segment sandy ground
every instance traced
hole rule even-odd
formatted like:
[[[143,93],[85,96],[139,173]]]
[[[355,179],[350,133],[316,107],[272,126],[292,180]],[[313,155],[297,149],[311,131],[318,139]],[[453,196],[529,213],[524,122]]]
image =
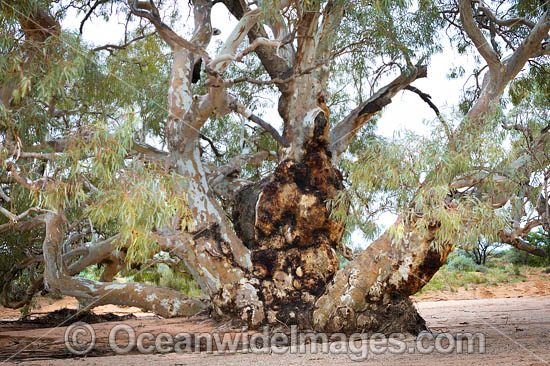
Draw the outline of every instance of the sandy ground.
[[[455,335],[462,332],[482,332],[485,337],[485,351],[480,353],[477,346],[474,353],[426,354],[414,353],[415,337],[406,338],[406,352],[397,355],[387,352],[380,354],[369,353],[366,361],[370,365],[444,365],[527,365],[534,366],[550,364],[550,281],[548,277],[536,274],[528,277],[528,281],[502,285],[497,287],[483,285],[469,286],[468,290],[460,289],[455,292],[428,293],[415,298],[417,307],[434,334],[445,332]],[[31,324],[11,323],[3,321],[0,325],[0,365],[22,364],[27,365],[71,365],[77,362],[83,365],[133,366],[142,364],[177,365],[315,365],[328,362],[338,365],[355,365],[349,354],[327,354],[307,352],[303,354],[247,354],[240,352],[229,354],[188,353],[180,354],[175,353],[143,355],[135,352],[122,356],[114,354],[108,346],[108,333],[118,322],[97,323],[92,325],[97,337],[96,345],[91,354],[95,357],[66,358],[68,354],[63,341],[66,327],[37,328]],[[171,334],[212,332],[220,327],[207,319],[163,319],[141,312],[135,308],[122,308],[111,306],[104,306],[94,310],[99,313],[114,312],[120,315],[135,314],[136,318],[122,321],[134,328],[137,333],[150,332],[156,335],[163,331]],[[36,317],[61,308],[76,308],[76,301],[70,297],[55,301],[42,297],[39,301],[41,308],[34,312]],[[0,308],[0,316],[2,320],[18,318],[19,312]],[[6,361],[7,357],[19,351],[15,359]]]
[[[540,269],[527,269],[522,272],[525,278],[525,282],[502,283],[497,286],[485,284],[469,284],[467,288],[462,287],[458,288],[454,291],[447,290],[443,291],[434,291],[425,293],[412,297],[418,301],[466,300],[475,299],[502,298],[514,298],[531,297],[550,296],[550,274],[546,274]],[[483,272],[478,275],[484,276]]]
[[[525,282],[506,283],[502,283],[497,286],[482,284],[471,284],[466,288],[459,288],[454,291],[444,290],[427,292],[413,297],[414,301],[422,302],[427,301],[463,300],[501,298],[546,297],[550,297],[550,274],[546,274],[540,269],[529,269],[523,273],[525,277]],[[71,297],[66,297],[59,300],[41,297],[36,300],[37,302],[32,314],[38,316],[63,308],[72,309],[77,309],[77,300]],[[141,312],[140,308],[130,307],[121,307],[110,305],[95,307],[94,312],[98,314],[112,313],[120,315],[133,314],[139,317],[152,315]],[[0,320],[14,320],[19,318],[20,314],[19,310],[10,309],[0,306]]]
[[[45,297],[40,297],[36,300],[36,304],[31,314],[31,318],[49,313],[56,310],[65,308],[68,309],[76,309],[78,304],[77,300],[72,297],[67,297],[57,300]],[[93,312],[98,314],[113,313],[119,315],[133,314],[137,316],[145,316],[152,315],[142,312],[139,308],[133,307],[122,307],[111,305],[105,305],[94,308]],[[20,318],[20,311],[16,309],[10,309],[0,306],[0,320],[14,320]]]

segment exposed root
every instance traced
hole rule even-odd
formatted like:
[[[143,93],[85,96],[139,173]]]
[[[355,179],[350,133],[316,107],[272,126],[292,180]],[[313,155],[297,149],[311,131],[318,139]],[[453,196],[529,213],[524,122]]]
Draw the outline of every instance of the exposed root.
[[[382,333],[388,335],[392,333],[403,333],[416,335],[426,328],[425,321],[420,315],[409,298],[397,295],[386,304],[370,304],[365,311],[359,312],[355,312],[348,307],[343,306],[336,309],[328,322],[322,330],[326,332],[336,332],[353,333],[357,332],[366,333]]]

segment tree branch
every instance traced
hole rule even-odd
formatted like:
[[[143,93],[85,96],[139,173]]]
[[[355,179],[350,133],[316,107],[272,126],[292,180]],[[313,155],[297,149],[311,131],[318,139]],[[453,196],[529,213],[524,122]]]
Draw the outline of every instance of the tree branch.
[[[285,147],[289,146],[289,145],[285,138],[272,126],[270,124],[254,114],[249,110],[241,103],[234,99],[231,99],[229,103],[231,110],[241,115],[260,126],[265,130],[280,144]]]
[[[232,61],[240,62],[245,56],[253,51],[260,46],[272,47],[276,48],[280,47],[282,43],[277,40],[272,40],[262,37],[260,37],[255,40],[247,47],[242,51],[235,55],[228,53],[222,54],[220,50],[219,56],[212,60],[208,66],[218,72],[226,68],[229,62]],[[255,25],[254,23],[249,26]],[[216,67],[220,64],[220,67]],[[240,25],[238,23],[237,27]]]
[[[272,47],[266,47],[261,45],[254,50],[258,56],[262,64],[268,73],[271,79],[276,79],[283,80],[288,78],[292,74],[295,61],[295,52],[292,43],[285,43],[279,50]],[[290,96],[290,85],[285,83],[274,83],[282,94],[279,100],[279,112],[284,120],[287,113],[288,103],[288,99]],[[248,7],[244,1],[236,0],[223,0],[224,4],[231,13],[237,19],[241,19],[244,14],[248,11]],[[247,33],[251,44],[256,38],[261,37],[268,38],[267,33],[263,26],[256,25]],[[290,36],[290,40],[294,38],[294,34],[285,35],[285,29],[282,29],[278,38]]]
[[[270,157],[270,153],[265,151],[250,153],[245,151],[243,154],[239,155],[232,159],[226,164],[220,167],[213,168],[208,178],[209,186],[219,195],[225,198],[233,201],[237,193],[243,188],[253,182],[244,179],[240,179],[239,175],[243,167],[249,164],[254,164],[261,165],[263,161]]]
[[[162,160],[166,158],[168,155],[168,153],[164,151],[158,149],[150,145],[135,140],[134,139],[132,148],[136,153],[151,157],[158,160]]]
[[[28,159],[36,159],[40,160],[47,161],[53,160],[60,156],[57,154],[44,153],[32,152],[22,152],[19,154],[19,158]]]
[[[161,20],[157,9],[152,2],[133,0],[128,0],[128,4],[131,12],[135,15],[148,19],[155,27],[161,37],[173,50],[177,50],[179,48],[183,48],[201,57],[206,64],[210,62],[210,58],[206,51],[201,47],[193,43],[188,41],[176,33],[167,25]]]
[[[528,19],[524,17],[518,17],[507,19],[503,19],[497,18],[495,14],[488,8],[483,4],[479,2],[478,9],[482,11],[487,17],[489,19],[496,24],[503,27],[513,27],[517,25],[522,25],[526,26],[531,29],[535,27],[535,23]]]
[[[9,203],[10,201],[11,203],[11,198],[8,196],[6,194],[0,186],[0,199],[4,200],[4,201]]]
[[[441,114],[438,108],[432,101],[430,95],[423,92],[417,88],[411,85],[408,86],[403,89],[411,91],[418,95],[424,102],[426,102],[435,113],[440,122],[442,123],[446,133],[448,139],[451,140],[453,139],[452,131],[451,128],[445,119]]]
[[[216,157],[218,157],[218,158],[222,156],[216,147],[213,141],[209,138],[201,133],[200,136],[200,138],[208,142],[208,143]]]
[[[550,11],[545,11],[535,26],[526,38],[508,60],[506,63],[506,67],[505,80],[510,81],[519,73],[530,58],[537,56],[539,52],[543,49],[542,43],[548,36],[550,29]]]
[[[152,35],[154,33],[148,33],[150,34],[145,34],[137,37],[121,45],[108,44],[98,47],[92,49],[91,52],[96,52],[104,50],[110,51],[110,53],[113,49],[117,50],[121,50],[124,49],[130,45],[135,42],[146,38]]]
[[[500,239],[504,243],[511,245],[518,249],[540,257],[545,257],[548,255],[544,249],[533,246],[523,239],[519,237],[514,238],[510,236],[502,235]]]
[[[14,179],[20,184],[24,187],[32,191],[34,191],[39,188],[36,186],[38,182],[29,183],[26,178],[21,175],[17,169],[16,165],[12,162],[7,163],[7,171],[11,172]]]
[[[424,93],[420,90],[413,86],[409,85],[403,89],[413,92],[419,96],[424,102],[426,102],[435,113],[438,118],[441,119],[441,115],[439,110],[437,106],[433,103],[431,99],[432,97],[428,94]]]
[[[0,207],[0,213],[9,218],[12,222],[16,223],[32,213],[46,213],[51,212],[51,211],[43,209],[37,207],[33,207],[28,209],[22,213],[18,215],[16,215],[5,209],[1,206]]]
[[[0,225],[0,233],[11,231],[24,232],[31,230],[43,224],[45,219],[46,214],[42,214],[26,221],[14,223],[8,223]]]
[[[362,126],[373,116],[385,106],[391,103],[391,99],[400,91],[404,89],[416,80],[427,76],[427,66],[415,66],[402,73],[402,74],[390,83],[380,89],[368,99],[359,105],[330,131],[329,140],[329,147],[333,154],[333,159],[338,159],[342,153],[346,150],[349,143]]]
[[[68,275],[63,266],[63,261],[58,258],[64,235],[64,218],[62,214],[47,214],[45,219],[46,225],[46,233],[43,245],[43,250],[45,263],[44,282],[49,289],[60,292],[61,294],[76,297],[86,310],[100,305],[109,304],[136,306],[148,311],[152,311],[164,317],[179,316],[190,316],[207,309],[208,305],[206,299],[188,297],[174,290],[138,283],[118,283],[93,281],[83,278],[75,278]]]
[[[79,29],[79,33],[82,34],[83,32],[83,28],[85,23],[93,13],[98,6],[107,2],[107,0],[98,0],[90,9],[86,14],[82,21],[81,22]]]
[[[459,0],[459,6],[460,18],[465,31],[473,42],[478,51],[488,64],[490,70],[493,75],[497,75],[500,71],[502,65],[500,60],[494,49],[489,44],[479,28],[475,23],[472,12],[471,0]]]
[[[87,267],[100,262],[106,257],[110,255],[116,248],[115,241],[120,237],[120,233],[105,240],[93,243],[88,243],[82,247],[76,248],[68,252],[63,255],[63,262],[68,265],[67,272],[71,275],[77,274]],[[79,256],[83,256],[74,263],[70,264],[73,259]]]

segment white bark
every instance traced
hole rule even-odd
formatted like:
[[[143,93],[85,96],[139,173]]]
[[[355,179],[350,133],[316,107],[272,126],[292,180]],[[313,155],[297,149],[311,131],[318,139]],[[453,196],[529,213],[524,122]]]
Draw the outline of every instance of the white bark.
[[[65,295],[76,297],[87,309],[104,304],[116,304],[140,307],[144,310],[154,312],[164,317],[193,315],[207,308],[207,304],[203,299],[195,298],[190,298],[176,291],[149,285],[136,283],[106,283],[73,277],[68,274],[61,255],[61,247],[63,242],[65,221],[62,213],[50,213],[45,216],[46,233],[43,246],[43,251],[45,263],[44,278],[46,287],[53,291],[57,291]]]

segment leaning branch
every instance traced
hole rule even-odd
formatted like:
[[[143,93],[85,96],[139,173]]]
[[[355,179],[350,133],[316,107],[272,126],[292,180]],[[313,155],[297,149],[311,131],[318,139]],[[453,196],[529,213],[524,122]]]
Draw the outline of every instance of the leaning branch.
[[[526,26],[531,29],[535,27],[535,23],[528,19],[524,17],[518,17],[506,19],[502,19],[498,18],[491,10],[484,5],[480,3],[477,8],[482,11],[487,17],[489,19],[494,23],[502,27],[513,27],[518,25],[522,25]]]
[[[145,34],[137,37],[121,45],[108,44],[98,47],[92,49],[91,52],[98,52],[104,50],[111,52],[114,50],[122,50],[126,48],[135,42],[143,39],[152,35],[152,33],[148,33],[150,34]]]
[[[134,140],[133,143],[132,150],[139,154],[147,156],[154,159],[161,160],[165,159],[168,155],[168,153],[164,151],[158,149],[150,145]]]
[[[460,0],[459,4],[460,18],[465,31],[473,42],[478,51],[488,64],[491,72],[496,76],[502,64],[494,49],[489,44],[479,28],[476,24],[472,12],[471,0]]]
[[[216,147],[213,141],[209,138],[203,134],[201,134],[203,133],[199,134],[199,137],[207,142],[211,148],[215,156],[219,158],[219,157],[223,156]]]
[[[235,55],[229,54],[222,54],[214,59],[208,66],[213,69],[216,69],[217,65],[222,63],[226,63],[231,61],[240,62],[247,55],[253,51],[260,46],[272,47],[277,48],[281,46],[281,41],[276,40],[272,40],[262,37],[255,40],[252,44],[239,53]]]
[[[266,70],[272,79],[284,79],[286,75],[292,72],[295,54],[291,43],[287,43],[279,49],[271,47],[260,46],[254,50]],[[241,19],[246,14],[249,9],[245,1],[231,0],[221,0],[236,19]],[[268,38],[266,30],[261,26],[257,25],[248,32],[250,42],[253,43],[255,39],[261,37]],[[277,88],[285,95],[288,91],[290,85],[283,83],[276,83]],[[291,34],[289,39],[293,40],[296,34]]]
[[[51,289],[65,295],[76,297],[86,310],[102,305],[109,304],[132,306],[136,306],[148,311],[152,311],[164,317],[179,316],[187,316],[196,314],[207,309],[208,303],[202,298],[191,298],[173,290],[140,283],[118,283],[94,281],[83,278],[77,278],[67,275],[63,267],[63,263],[58,258],[64,235],[64,221],[63,214],[50,214],[45,216],[46,233],[43,245],[43,251],[45,263],[44,276],[44,283]]]
[[[408,86],[403,89],[413,92],[419,96],[424,102],[428,104],[430,108],[434,111],[437,117],[442,124],[445,130],[447,136],[449,140],[453,139],[452,131],[451,128],[445,119],[441,114],[438,108],[431,99],[432,97],[428,94],[423,92],[417,88],[411,85]]]
[[[517,237],[518,238],[514,238],[507,236],[501,236],[501,241],[506,244],[512,245],[514,247],[518,249],[540,257],[545,257],[548,255],[544,249],[536,247],[530,244],[525,240],[521,238]]]
[[[4,200],[4,201],[9,203],[10,201],[11,203],[11,198],[5,193],[1,187],[0,188],[0,199]]]
[[[13,178],[21,185],[29,190],[34,191],[39,188],[38,187],[38,182],[35,182],[29,183],[27,179],[18,171],[16,166],[14,163],[10,162],[7,165],[7,171],[11,172]]]
[[[111,254],[116,248],[116,240],[120,238],[119,233],[105,240],[74,249],[63,255],[63,262],[68,265],[67,272],[71,275],[77,274],[87,267],[94,264],[100,263],[103,259]],[[71,262],[75,257],[80,257],[77,261],[71,264]]]
[[[55,158],[59,156],[60,155],[49,153],[28,152],[22,152],[19,154],[19,158],[28,159],[36,159],[46,161],[54,160]]]
[[[283,146],[287,147],[289,144],[283,136],[279,134],[277,130],[267,122],[254,114],[249,110],[241,103],[235,100],[233,100],[229,103],[230,109],[255,123],[271,134],[274,139]]]
[[[254,50],[260,46],[275,47],[275,48],[280,47],[281,42],[275,41],[271,41],[265,37],[259,37],[252,42],[250,46],[245,49],[242,53],[237,55],[236,53],[239,46],[252,28],[256,25],[261,16],[261,10],[258,8],[244,13],[237,24],[232,31],[221,48],[216,58],[209,67],[221,74],[226,69],[229,64],[229,61],[242,59],[246,54]],[[278,8],[281,9],[289,5],[289,1],[285,0],[278,3]]]
[[[201,47],[191,42],[180,36],[161,20],[158,10],[154,5],[152,1],[147,1],[129,0],[128,3],[131,13],[148,20],[154,25],[161,38],[174,50],[179,48],[183,48],[201,57],[205,63],[210,63],[210,58],[207,52]]]
[[[535,26],[506,63],[506,67],[505,80],[511,80],[519,73],[530,58],[538,56],[543,48],[542,43],[548,36],[550,29],[550,11],[545,11]]]
[[[437,106],[433,103],[431,99],[432,98],[430,95],[423,92],[417,88],[413,86],[409,85],[403,89],[413,92],[419,96],[423,101],[429,105],[431,109],[435,112],[436,116],[441,119],[441,114]]]
[[[293,73],[292,75],[286,78],[273,78],[269,80],[260,80],[245,76],[227,80],[222,84],[225,86],[229,86],[245,82],[256,85],[260,86],[273,85],[279,86],[287,84],[297,79],[301,76],[308,75],[312,73],[316,70],[323,66],[327,65],[329,61],[333,59],[333,57],[329,58],[321,61],[310,67],[303,69],[302,71]]]
[[[37,207],[33,207],[28,209],[22,213],[18,215],[14,214],[1,206],[0,207],[0,213],[9,218],[10,220],[11,221],[15,223],[23,219],[27,216],[32,213],[46,213],[51,212],[51,211],[43,209]]]
[[[359,105],[330,131],[329,142],[329,147],[333,154],[333,159],[338,159],[341,154],[346,150],[349,143],[364,124],[385,106],[391,103],[393,97],[400,91],[404,89],[416,80],[427,76],[427,66],[414,66],[403,73],[389,84],[380,89],[368,99]]]
[[[19,222],[15,223],[12,222],[0,225],[0,233],[9,232],[7,231],[25,232],[33,229],[44,224],[45,214],[43,214],[35,217],[26,221]]]

